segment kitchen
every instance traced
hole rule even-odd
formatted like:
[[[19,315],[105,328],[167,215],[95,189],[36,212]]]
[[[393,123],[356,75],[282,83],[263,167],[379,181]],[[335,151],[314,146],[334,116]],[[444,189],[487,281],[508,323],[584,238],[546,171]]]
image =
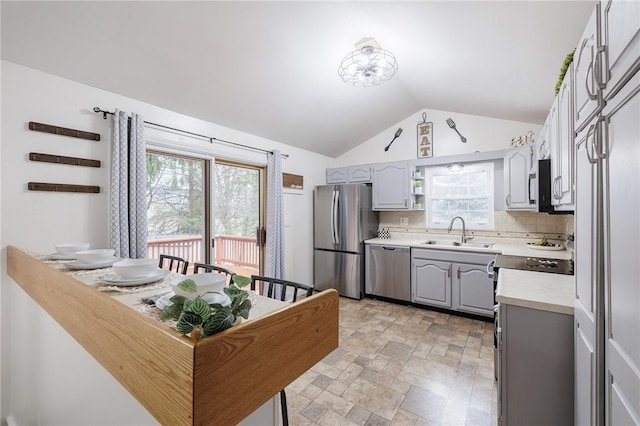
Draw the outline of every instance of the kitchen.
[[[25,131],[26,123],[39,117],[43,121],[94,131],[109,139],[110,124],[87,110],[96,105],[115,106],[127,111],[138,111],[157,122],[166,123],[231,140],[241,140],[285,152],[291,156],[285,163],[286,172],[304,175],[305,187],[301,195],[288,194],[285,207],[294,213],[288,229],[290,276],[304,282],[312,282],[312,187],[325,183],[325,170],[342,166],[400,161],[416,158],[413,130],[423,113],[433,122],[437,157],[505,149],[512,137],[526,134],[531,129],[536,135],[542,132],[541,120],[534,124],[447,112],[454,108],[433,109],[415,108],[386,125],[376,136],[359,140],[365,142],[337,158],[316,153],[193,118],[150,104],[11,62],[2,61],[3,90],[2,233],[3,246],[14,244],[39,252],[46,252],[57,242],[69,239],[69,229],[77,239],[87,238],[98,244],[108,240],[105,229],[95,223],[106,223],[107,195],[103,193],[90,197],[68,195],[40,196],[34,209],[33,197],[12,181],[26,182],[41,174],[54,181],[70,180],[63,170],[50,168],[44,173],[19,160],[31,149],[41,148],[49,142],[37,138]],[[143,423],[149,419],[135,401],[64,333],[25,296],[7,291],[4,276],[2,299],[2,370],[3,418],[7,410],[7,393],[12,394],[12,411],[27,416],[33,396],[30,386],[14,378],[10,381],[5,380],[11,369],[39,384],[38,402],[44,412],[59,412],[73,400],[82,401],[83,409],[72,414],[80,421],[91,413],[109,413],[114,403],[130,416],[128,420]],[[528,226],[543,227],[562,233],[569,230],[569,224],[558,219],[543,222],[527,214],[508,214],[498,211],[495,223],[505,231],[526,232]],[[382,215],[381,226],[401,229],[424,228],[424,214],[419,212],[387,213]],[[108,144],[75,144],[65,148],[75,155],[102,158],[108,158]],[[29,333],[12,333],[9,328],[12,322],[31,324],[35,321],[34,331],[44,331],[42,335],[36,334],[43,346],[35,349]],[[95,171],[74,171],[74,181],[96,181],[103,185],[109,181],[105,167]],[[38,382],[37,377],[57,377],[65,371],[65,395],[47,382]],[[445,122],[451,115],[470,141],[465,146]],[[593,4],[583,8],[573,46],[586,23]],[[398,127],[406,130],[387,153],[384,149]],[[109,398],[109,403],[84,397],[98,390]],[[226,153],[246,160],[263,161],[250,153]],[[185,142],[174,135],[162,134],[156,138],[171,138],[178,144]],[[83,378],[74,373],[79,367],[88,373]],[[401,225],[400,219],[407,217],[409,226]],[[218,155],[223,156],[225,148],[217,147]],[[43,224],[43,211],[51,213]],[[8,311],[16,316],[7,322]],[[115,423],[127,420],[113,417]],[[45,359],[39,358],[38,353],[46,353]],[[553,100],[549,95],[547,105]]]

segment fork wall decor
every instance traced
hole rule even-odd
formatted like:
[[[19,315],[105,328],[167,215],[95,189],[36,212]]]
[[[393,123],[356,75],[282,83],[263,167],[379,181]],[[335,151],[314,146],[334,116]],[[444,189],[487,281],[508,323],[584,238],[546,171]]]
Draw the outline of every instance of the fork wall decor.
[[[426,122],[427,116],[426,112],[422,112],[422,121],[418,123],[417,128],[417,158],[426,158],[433,157],[433,122]]]

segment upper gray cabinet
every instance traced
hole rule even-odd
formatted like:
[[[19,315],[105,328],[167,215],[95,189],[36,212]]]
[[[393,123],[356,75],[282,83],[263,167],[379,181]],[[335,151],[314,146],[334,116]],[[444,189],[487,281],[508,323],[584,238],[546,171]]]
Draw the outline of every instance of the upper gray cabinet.
[[[507,152],[504,158],[504,174],[505,210],[536,210],[535,197],[535,188],[532,188],[532,176],[531,172],[534,161],[534,146],[530,145],[524,147],[513,149]]]
[[[602,2],[601,12],[602,40],[603,47],[598,51],[597,66],[599,70],[603,69],[603,78],[601,82],[604,92],[603,97],[605,101],[611,100],[634,75],[640,67],[640,25],[640,1],[616,1],[610,0]]]
[[[602,106],[603,102],[601,90],[602,72],[601,64],[598,61],[598,46],[600,46],[600,7],[597,5],[590,18],[574,54],[574,107],[575,131],[580,132],[597,113]]]
[[[371,182],[371,165],[363,165],[361,166],[354,166],[348,167],[348,183],[366,183]]]
[[[574,67],[572,63],[566,73],[555,102],[556,107],[555,118],[551,117],[550,136],[552,180],[551,184],[552,198],[552,203],[557,210],[573,210],[574,196],[574,158],[573,154],[574,138],[573,99],[572,92]]]
[[[373,164],[372,187],[373,194],[372,198],[373,210],[407,210],[410,208],[409,204],[409,175],[407,162],[398,162],[394,163]]]
[[[371,165],[360,165],[354,166],[326,169],[326,183],[329,184],[354,183],[367,183],[371,182]]]
[[[347,183],[347,170],[346,166],[341,168],[334,168],[326,170],[326,183],[329,184]]]

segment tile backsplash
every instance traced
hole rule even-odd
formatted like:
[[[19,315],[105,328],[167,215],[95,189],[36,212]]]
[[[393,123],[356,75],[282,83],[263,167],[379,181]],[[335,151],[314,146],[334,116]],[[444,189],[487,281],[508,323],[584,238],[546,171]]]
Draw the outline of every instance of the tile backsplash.
[[[549,215],[544,213],[521,211],[494,211],[494,231],[476,231],[471,228],[470,233],[481,235],[508,236],[518,237],[533,236],[544,234],[556,237],[574,233],[574,215]],[[380,227],[389,228],[395,231],[416,232],[429,231],[426,227],[426,213],[422,211],[408,211],[404,212],[380,212]],[[400,223],[405,217],[409,223]]]

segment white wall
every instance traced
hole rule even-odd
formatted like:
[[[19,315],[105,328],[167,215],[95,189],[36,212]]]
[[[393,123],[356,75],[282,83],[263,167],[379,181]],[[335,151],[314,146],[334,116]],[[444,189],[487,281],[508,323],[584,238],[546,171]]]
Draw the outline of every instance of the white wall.
[[[427,112],[427,122],[433,122],[433,151],[434,157],[507,149],[510,147],[511,138],[524,135],[531,129],[537,136],[542,126],[538,124],[525,123],[478,116],[468,115],[444,111],[426,109],[417,112],[337,158],[336,165],[352,165],[417,159],[417,124],[422,121],[422,113]],[[467,138],[467,143],[462,143],[457,133],[446,124],[446,118],[452,118],[461,134]],[[399,126],[404,131],[393,143],[386,153],[384,149],[392,139]]]
[[[4,61],[2,67],[2,144],[0,153],[1,215],[0,239],[3,255],[0,293],[2,329],[1,344],[2,377],[1,386],[2,410],[0,418],[11,417],[17,424],[138,425],[155,423],[154,419],[91,357],[7,276],[5,270],[7,244],[35,253],[50,253],[57,242],[87,241],[95,248],[108,246],[108,160],[110,149],[110,121],[90,111],[95,106],[112,111],[116,108],[142,114],[146,120],[265,149],[278,149],[291,156],[282,162],[284,172],[304,175],[304,190],[285,195],[285,209],[288,279],[312,283],[312,188],[324,181],[324,169],[334,164],[330,158],[199,120],[115,94]],[[25,187],[28,181],[36,181],[100,185],[101,194],[81,194],[28,192]],[[29,120],[100,133],[101,142],[96,142],[29,131],[27,125]],[[103,162],[100,169],[31,162],[27,159],[29,151],[97,159]],[[198,144],[199,149],[210,150],[214,156],[265,164],[265,155],[184,138],[183,144]]]

